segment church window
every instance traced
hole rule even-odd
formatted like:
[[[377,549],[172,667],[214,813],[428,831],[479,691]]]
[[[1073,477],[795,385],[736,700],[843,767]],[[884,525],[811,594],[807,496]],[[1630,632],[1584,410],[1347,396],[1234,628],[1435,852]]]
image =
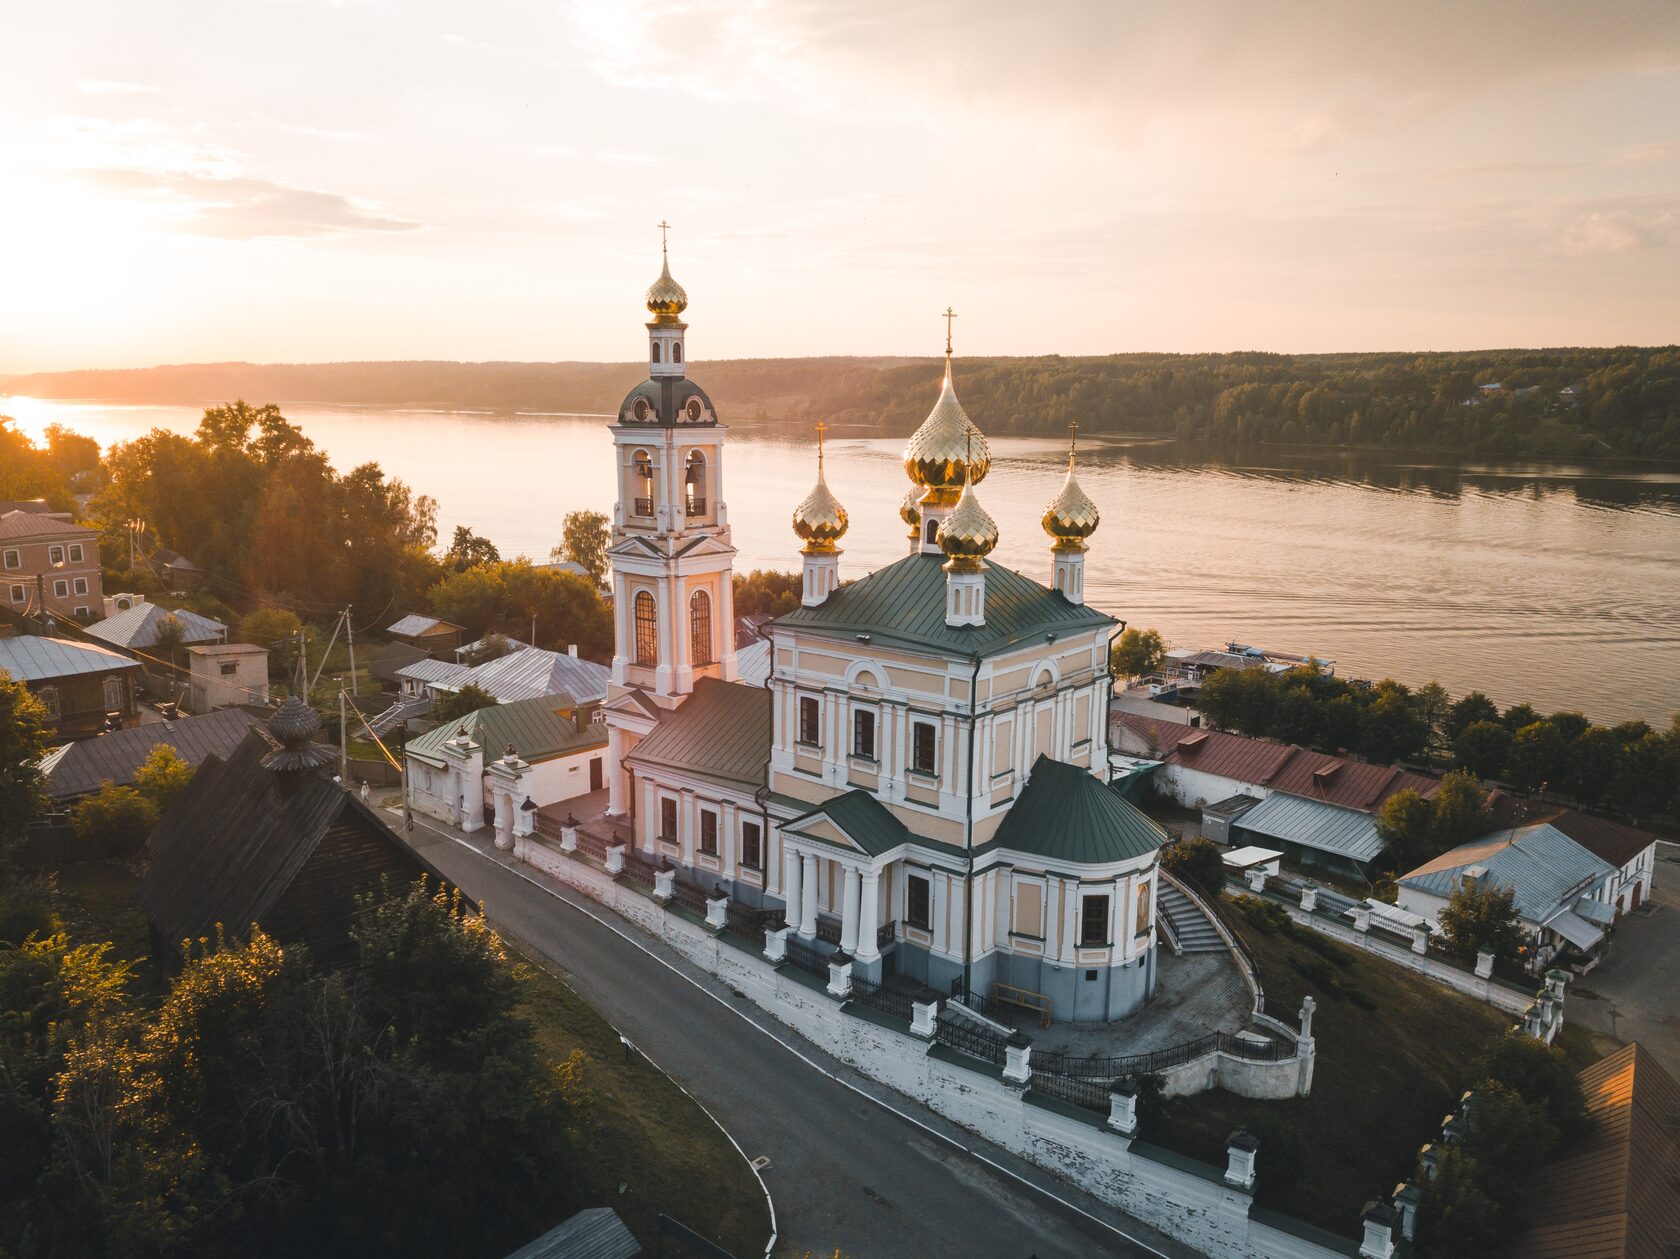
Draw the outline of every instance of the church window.
[[[666,842],[676,842],[677,836],[677,803],[675,799],[669,798],[660,798],[660,829],[659,838]]]
[[[759,822],[743,821],[742,826],[741,851],[741,865],[753,869],[763,869],[762,827]]]
[[[672,344],[672,357],[671,361],[674,363],[682,363],[683,359],[681,342],[677,342]]]
[[[931,519],[926,522],[924,539],[927,544],[932,545],[937,543],[937,539],[939,524],[937,519]]]
[[[686,415],[689,422],[694,423],[698,423],[702,417],[702,407],[700,401],[695,398],[690,398],[686,407]]]
[[[650,458],[645,451],[637,451],[633,458],[633,515],[651,517],[653,513],[653,476]]]
[[[876,718],[873,710],[857,709],[853,713],[853,741],[852,754],[857,757],[874,760],[876,755]]]
[[[1043,908],[1045,887],[1039,882],[1018,882],[1014,889],[1014,933],[1038,939],[1044,938]]]
[[[658,663],[658,641],[656,607],[653,595],[645,590],[637,593],[634,602],[635,644],[635,658],[638,665],[653,666]]]
[[[799,699],[799,742],[811,746],[820,746],[820,701],[815,697],[802,695]]]
[[[1135,930],[1134,934],[1140,937],[1149,933],[1151,919],[1151,884],[1147,882],[1141,882],[1137,889],[1137,910]]]
[[[908,874],[906,878],[906,912],[905,919],[908,926],[925,931],[931,930],[931,886],[928,878],[914,874]]]
[[[690,600],[690,619],[692,664],[697,666],[714,663],[711,607],[710,594],[704,590],[696,590]]]
[[[699,850],[702,854],[716,857],[718,853],[718,818],[716,813],[708,810],[702,810],[699,815]]]
[[[661,361],[660,344],[656,341],[652,343],[651,352],[651,361],[656,364]]]
[[[642,398],[637,398],[632,408],[634,417],[638,421],[644,421],[648,418],[649,408],[647,401]]]
[[[1109,895],[1087,895],[1081,902],[1080,945],[1084,947],[1105,947],[1108,943]]]
[[[686,463],[685,480],[685,515],[704,515],[707,511],[706,478],[706,465],[704,456],[699,450],[690,452]]]
[[[912,758],[911,769],[916,773],[931,776],[936,775],[936,728],[933,723],[925,721],[915,721],[912,728]]]

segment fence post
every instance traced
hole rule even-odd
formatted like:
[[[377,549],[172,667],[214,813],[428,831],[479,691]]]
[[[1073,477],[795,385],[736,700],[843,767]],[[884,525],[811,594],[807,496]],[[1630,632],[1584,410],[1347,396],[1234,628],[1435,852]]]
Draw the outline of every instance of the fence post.
[[[1400,1226],[1402,1235],[1408,1242],[1415,1239],[1417,1213],[1422,1197],[1422,1192],[1419,1187],[1408,1182],[1403,1182],[1395,1187],[1394,1203],[1400,1217]]]
[[[1107,1123],[1110,1128],[1129,1138],[1135,1136],[1138,1130],[1137,1107],[1138,1086],[1134,1076],[1125,1076],[1115,1081],[1110,1087],[1110,1111]]]
[[[914,997],[912,1003],[912,1018],[910,1030],[915,1035],[931,1040],[936,1033],[938,1013],[941,997],[937,991],[931,988],[923,988]]]
[[[1228,1138],[1227,1149],[1228,1160],[1224,1178],[1226,1184],[1252,1194],[1256,1178],[1256,1161],[1259,1141],[1245,1130],[1237,1130]]]
[[[1478,949],[1474,974],[1478,977],[1486,979],[1491,977],[1496,954],[1486,949]]]
[[[1412,951],[1419,955],[1424,955],[1428,952],[1429,928],[1423,924],[1417,924],[1412,927]]]
[[[788,936],[794,928],[785,925],[778,928],[765,928],[764,958],[774,964],[780,964],[786,960]]]
[[[1258,893],[1264,891],[1266,884],[1266,871],[1260,867],[1252,867],[1244,873],[1251,891]]]
[[[848,997],[852,990],[852,957],[843,951],[837,951],[828,958],[829,978],[827,990],[830,994],[838,998]]]
[[[708,927],[715,931],[722,931],[727,925],[727,913],[730,902],[729,896],[718,896],[707,899],[706,922]]]
[[[623,873],[625,864],[626,846],[622,841],[613,844],[607,850],[605,865],[605,870],[609,875],[616,876]]]
[[[1310,914],[1315,910],[1318,892],[1318,888],[1316,884],[1309,882],[1301,889],[1300,907],[1303,912]]]
[[[1002,1074],[1003,1079],[1013,1084],[1024,1085],[1031,1081],[1031,1039],[1018,1029],[1005,1042],[1006,1061]]]
[[[674,868],[661,868],[655,872],[653,897],[663,903],[668,903],[674,895],[676,872]]]
[[[1381,1202],[1374,1201],[1367,1204],[1362,1216],[1363,1230],[1363,1239],[1358,1253],[1361,1259],[1390,1259],[1394,1252],[1393,1236],[1396,1213],[1393,1208]]]
[[[560,830],[560,850],[567,853],[575,853],[578,848],[578,821],[574,816],[568,815]]]
[[[1370,929],[1371,911],[1369,905],[1362,904],[1354,906],[1354,926],[1356,931],[1362,934],[1368,933]]]

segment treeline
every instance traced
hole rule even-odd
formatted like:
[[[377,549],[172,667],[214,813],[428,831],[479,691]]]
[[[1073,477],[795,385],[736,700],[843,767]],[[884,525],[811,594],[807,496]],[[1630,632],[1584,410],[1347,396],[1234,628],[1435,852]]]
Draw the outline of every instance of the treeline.
[[[1252,736],[1278,739],[1332,753],[1350,752],[1375,762],[1435,760],[1526,792],[1552,791],[1590,807],[1610,806],[1635,817],[1680,814],[1680,715],[1662,732],[1639,720],[1601,727],[1575,711],[1544,715],[1525,703],[1501,709],[1483,693],[1473,691],[1454,701],[1437,682],[1414,689],[1388,679],[1374,683],[1346,681],[1309,666],[1276,673],[1260,669],[1218,671],[1202,683],[1195,705],[1215,726]]]
[[[1680,349],[1672,347],[1292,355],[1258,353],[959,359],[958,391],[971,414],[989,434],[1061,435],[1074,420],[1091,433],[1158,434],[1226,446],[1278,443],[1572,459],[1607,456],[1680,458]],[[44,397],[98,397],[137,402],[178,402],[245,394],[327,404],[525,411],[612,412],[646,371],[642,363],[382,363],[306,365],[215,364],[110,372],[59,373],[0,379],[0,389]],[[729,419],[773,426],[807,426],[818,420],[893,437],[906,435],[924,418],[936,394],[941,367],[937,360],[816,358],[712,361],[696,365],[695,373]]]

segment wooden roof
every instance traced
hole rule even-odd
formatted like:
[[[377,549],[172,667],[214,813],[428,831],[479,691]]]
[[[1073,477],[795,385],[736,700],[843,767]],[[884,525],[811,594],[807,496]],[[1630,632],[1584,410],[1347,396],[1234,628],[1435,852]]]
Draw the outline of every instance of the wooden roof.
[[[1531,1187],[1528,1228],[1506,1253],[1526,1259],[1669,1259],[1680,1240],[1680,1105],[1680,1087],[1643,1047],[1634,1042],[1579,1073],[1592,1128],[1577,1146],[1547,1164]]]

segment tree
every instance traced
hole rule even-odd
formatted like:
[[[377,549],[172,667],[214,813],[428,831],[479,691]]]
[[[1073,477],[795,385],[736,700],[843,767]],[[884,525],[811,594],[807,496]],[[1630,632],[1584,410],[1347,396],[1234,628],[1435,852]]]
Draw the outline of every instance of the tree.
[[[434,614],[465,627],[476,636],[495,630],[521,639],[531,634],[533,618],[537,624],[534,645],[559,650],[576,643],[582,656],[599,660],[611,653],[613,627],[611,614],[590,582],[573,574],[537,568],[524,559],[481,564],[446,576],[429,594]]]
[[[172,614],[164,617],[158,625],[154,649],[155,653],[172,665],[178,665],[180,652],[185,640],[185,629],[179,619]]]
[[[1478,722],[1491,722],[1499,720],[1499,710],[1492,700],[1481,691],[1471,691],[1450,706],[1446,726],[1448,735],[1454,739],[1467,727]]]
[[[457,691],[443,696],[434,703],[431,716],[439,723],[457,720],[479,709],[497,705],[499,701],[488,692],[474,684],[469,683]]]
[[[458,525],[450,545],[444,556],[444,563],[458,573],[481,565],[495,563],[500,559],[497,549],[488,539],[475,534],[466,525]]]
[[[1438,916],[1443,946],[1449,953],[1465,962],[1474,961],[1479,950],[1491,951],[1498,962],[1513,963],[1528,940],[1528,933],[1521,923],[1514,902],[1514,889],[1490,886],[1458,887],[1452,894]]]
[[[1569,773],[1569,743],[1562,731],[1548,721],[1536,721],[1520,728],[1514,734],[1508,768],[1510,780],[1520,791],[1535,792],[1547,785],[1562,788]]]
[[[1372,698],[1365,708],[1361,722],[1362,750],[1376,762],[1385,763],[1418,757],[1424,750],[1429,738],[1429,728],[1408,688],[1391,679],[1383,679],[1373,689]]]
[[[38,764],[45,753],[46,709],[22,682],[13,682],[4,670],[0,670],[0,843],[21,836],[26,825],[37,815],[44,803]]]
[[[516,650],[513,640],[501,633],[493,631],[483,637],[474,648],[461,654],[463,663],[474,667],[503,657]]]
[[[195,772],[195,767],[185,760],[174,747],[166,743],[157,743],[136,772],[136,788],[150,803],[160,818],[190,782]]]
[[[608,518],[602,513],[590,510],[579,510],[568,513],[564,518],[562,528],[562,544],[554,550],[551,558],[568,560],[584,568],[596,586],[604,586],[608,567],[607,550],[611,539]]]
[[[1485,791],[1475,775],[1463,770],[1454,770],[1447,773],[1429,804],[1431,809],[1429,837],[1437,852],[1452,848],[1486,832],[1491,822],[1484,803]]]
[[[1129,626],[1120,636],[1114,647],[1111,657],[1111,667],[1118,676],[1130,678],[1142,677],[1159,670],[1164,653],[1164,642],[1158,631],[1152,628],[1142,630]]]
[[[1159,857],[1161,864],[1174,875],[1197,886],[1216,897],[1221,894],[1226,878],[1221,847],[1207,838],[1199,836],[1176,841],[1163,847]]]
[[[1493,720],[1479,720],[1461,728],[1453,739],[1453,755],[1456,763],[1483,778],[1497,779],[1503,776],[1510,758],[1513,736],[1503,724]]]
[[[745,575],[737,573],[733,578],[734,607],[737,616],[767,615],[774,617],[785,615],[799,607],[802,587],[802,576],[798,573],[756,569]]]
[[[1507,1088],[1529,1103],[1543,1108],[1564,1142],[1571,1142],[1583,1136],[1588,1126],[1584,1096],[1578,1075],[1562,1049],[1516,1030],[1492,1038],[1479,1064],[1480,1075]]]
[[[135,788],[117,785],[107,780],[97,792],[80,800],[71,810],[72,827],[79,842],[100,853],[126,857],[138,853],[158,820],[158,811],[148,798]]]
[[[302,622],[296,614],[288,610],[274,607],[260,607],[240,618],[235,629],[236,641],[250,643],[281,651],[294,650],[297,636],[302,628]]]
[[[1431,805],[1414,790],[1407,789],[1391,794],[1377,811],[1376,827],[1379,835],[1387,846],[1386,860],[1401,870],[1409,869],[1435,855],[1431,833],[1434,815]]]

